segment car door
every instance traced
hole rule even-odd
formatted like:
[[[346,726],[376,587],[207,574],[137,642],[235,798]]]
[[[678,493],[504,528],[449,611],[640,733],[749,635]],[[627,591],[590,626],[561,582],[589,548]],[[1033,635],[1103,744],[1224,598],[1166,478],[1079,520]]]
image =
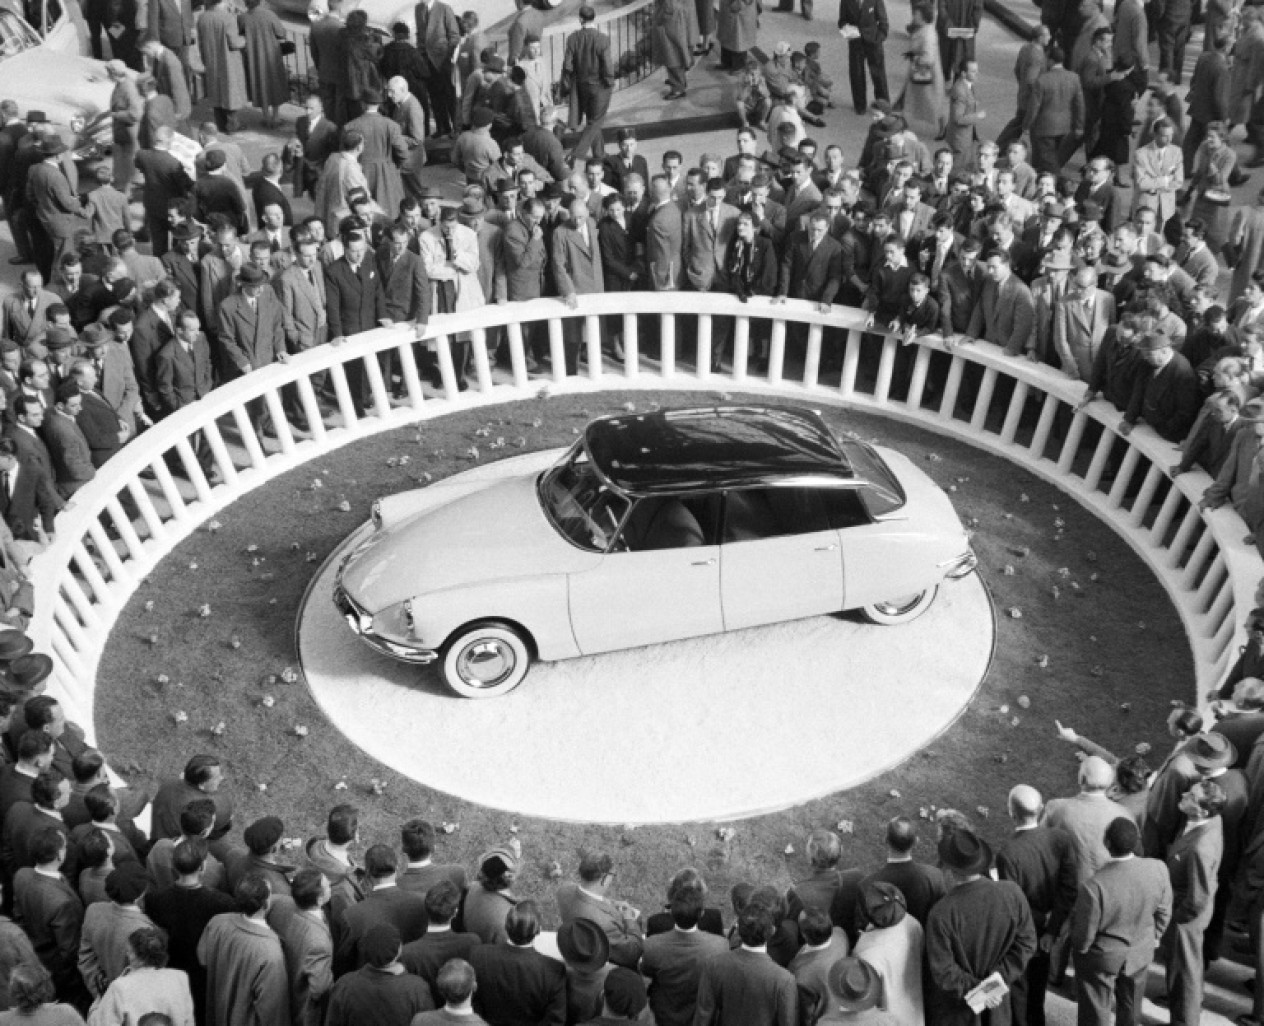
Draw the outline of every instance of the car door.
[[[721,632],[724,628],[720,599],[720,550],[716,540],[719,505],[718,495],[695,498],[659,497],[638,500],[612,548],[594,568],[568,576],[570,618],[577,645],[584,655]]]
[[[773,487],[730,490],[726,493],[721,551],[721,591],[725,630],[732,630],[842,610],[843,564],[837,529],[832,526],[821,489],[809,487]]]

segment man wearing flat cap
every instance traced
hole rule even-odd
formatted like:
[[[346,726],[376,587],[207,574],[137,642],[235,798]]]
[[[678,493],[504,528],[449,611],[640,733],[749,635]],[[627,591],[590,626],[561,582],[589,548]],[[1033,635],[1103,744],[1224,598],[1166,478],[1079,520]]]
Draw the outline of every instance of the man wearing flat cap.
[[[999,973],[1006,986],[1012,988],[1037,948],[1037,938],[1028,902],[1018,885],[1010,881],[993,881],[988,875],[994,858],[990,846],[968,829],[959,829],[946,834],[939,842],[938,855],[950,886],[949,893],[930,910],[926,931],[926,949],[929,972],[928,1018],[939,1026],[969,1026],[981,1022],[986,1026],[1007,1026],[1011,1021],[1009,994],[990,998],[982,1015],[977,1017],[965,1000],[968,993],[994,973]]]
[[[41,432],[48,448],[57,489],[63,498],[68,498],[95,477],[95,468],[92,463],[90,447],[76,420],[82,406],[81,388],[73,379],[61,383],[56,390],[56,401],[52,410],[46,415]]]
[[[859,911],[867,924],[852,952],[853,957],[862,959],[880,976],[882,987],[880,1007],[901,1024],[921,1024],[925,1022],[924,990],[922,968],[924,956],[924,928],[907,908],[905,894],[894,883],[869,879],[860,886]],[[827,978],[835,998],[837,994],[834,984],[840,970],[835,966]]]
[[[1175,443],[1183,441],[1192,426],[1199,408],[1199,394],[1197,378],[1187,359],[1173,348],[1171,340],[1167,335],[1155,332],[1143,337],[1139,348],[1145,366],[1133,384],[1132,395],[1120,427],[1121,434],[1128,435],[1139,420],[1143,420],[1163,439]]]
[[[411,1023],[415,1015],[435,1009],[429,984],[405,970],[399,959],[402,946],[400,932],[393,924],[383,922],[372,926],[365,935],[361,945],[365,963],[360,968],[341,977],[331,991],[325,1026],[363,1026],[370,1023],[377,1024]]]

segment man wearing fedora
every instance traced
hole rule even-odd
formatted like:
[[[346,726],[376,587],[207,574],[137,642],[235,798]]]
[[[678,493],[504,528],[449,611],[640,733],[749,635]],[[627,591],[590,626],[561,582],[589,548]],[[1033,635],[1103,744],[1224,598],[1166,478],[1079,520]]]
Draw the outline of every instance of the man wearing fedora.
[[[1141,836],[1134,820],[1123,816],[1110,824],[1103,838],[1109,855],[1107,863],[1079,888],[1071,922],[1070,944],[1074,961],[1079,1021],[1084,1026],[1109,1026],[1112,993],[1115,998],[1115,1023],[1119,1026],[1135,1026],[1139,1022],[1146,977],[1156,949],[1167,928],[1172,912],[1172,888],[1166,868],[1159,860],[1136,856]]]
[[[610,942],[610,961],[632,968],[637,967],[643,948],[643,932],[637,911],[625,902],[611,899],[607,894],[615,879],[613,858],[604,851],[584,855],[580,862],[577,881],[565,883],[558,887],[555,898],[562,924],[582,917],[597,923],[604,931]]]
[[[1201,1021],[1204,967],[1204,934],[1211,921],[1217,888],[1218,871],[1224,854],[1224,835],[1220,814],[1226,802],[1225,792],[1213,779],[1194,783],[1182,796],[1179,807],[1186,821],[1182,832],[1169,849],[1166,860],[1173,891],[1173,915],[1161,946],[1161,954],[1166,970],[1166,986],[1172,1026],[1197,1026]]]
[[[939,1026],[1007,1026],[1012,1020],[1009,994],[991,996],[984,1011],[977,1016],[965,999],[971,991],[995,972],[1012,989],[1037,948],[1037,937],[1028,901],[1017,884],[1006,880],[994,881],[987,875],[994,861],[991,846],[967,829],[957,829],[941,838],[938,848],[939,860],[949,881],[950,892],[932,908],[927,922],[926,949],[929,972],[928,1018]]]
[[[557,934],[557,946],[566,967],[567,979],[567,1022],[582,1023],[601,1015],[604,982],[612,967],[609,963],[610,943],[601,926],[592,920],[579,918],[563,923]]]
[[[50,280],[54,269],[66,252],[73,252],[74,231],[89,224],[82,205],[61,168],[61,156],[68,148],[60,136],[54,134],[45,138],[40,145],[41,160],[29,170],[27,178],[27,199],[35,214],[32,239],[37,266],[46,280]]]
[[[860,1026],[908,1026],[908,1021],[880,1007],[886,984],[874,967],[861,958],[852,956],[842,959],[834,964],[828,976],[829,992],[829,1003],[820,1022],[831,1024],[837,1023]]]

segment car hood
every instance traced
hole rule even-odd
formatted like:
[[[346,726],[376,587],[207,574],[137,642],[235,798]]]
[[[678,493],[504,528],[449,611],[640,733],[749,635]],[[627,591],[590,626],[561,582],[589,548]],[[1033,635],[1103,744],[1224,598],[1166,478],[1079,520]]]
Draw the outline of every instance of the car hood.
[[[523,577],[575,572],[590,566],[602,557],[576,548],[555,530],[538,503],[535,472],[490,483],[487,487],[402,520],[375,533],[360,549],[353,553],[343,569],[341,583],[352,599],[375,614],[408,598],[458,587]]]
[[[88,121],[108,108],[113,86],[101,61],[57,52],[44,47],[35,47],[0,61],[0,70],[5,80],[4,95],[16,102],[21,110],[35,109],[43,111],[50,121],[60,126],[68,126],[73,116],[81,116]]]

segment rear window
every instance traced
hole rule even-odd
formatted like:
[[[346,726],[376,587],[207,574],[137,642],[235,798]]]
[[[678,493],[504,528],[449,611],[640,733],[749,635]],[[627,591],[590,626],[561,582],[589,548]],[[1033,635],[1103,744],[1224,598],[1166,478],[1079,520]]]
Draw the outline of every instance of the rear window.
[[[906,502],[906,497],[895,476],[882,458],[871,446],[855,441],[845,441],[840,444],[857,477],[866,482],[861,491],[866,506],[871,516],[876,518],[902,508]]]

